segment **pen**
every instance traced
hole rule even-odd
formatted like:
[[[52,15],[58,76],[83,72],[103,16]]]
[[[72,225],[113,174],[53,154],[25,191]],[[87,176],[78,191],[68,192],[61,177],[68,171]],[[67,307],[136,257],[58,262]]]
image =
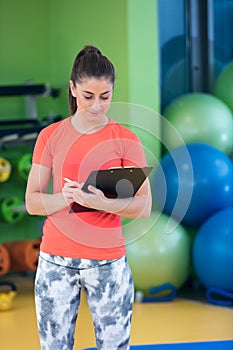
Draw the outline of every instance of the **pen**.
[[[67,182],[72,182],[72,180],[68,178],[64,177],[64,180]]]

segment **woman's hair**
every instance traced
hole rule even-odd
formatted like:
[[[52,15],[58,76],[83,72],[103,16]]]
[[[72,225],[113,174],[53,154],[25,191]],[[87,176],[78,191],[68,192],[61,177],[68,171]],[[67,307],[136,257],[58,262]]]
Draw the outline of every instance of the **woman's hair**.
[[[115,77],[115,73],[114,66],[106,56],[102,55],[99,49],[91,45],[87,45],[78,53],[74,61],[71,73],[70,81],[71,79],[75,87],[77,83],[82,83],[85,79],[90,78],[105,78],[111,82],[114,86]],[[73,114],[76,112],[77,108],[76,98],[72,94],[70,87],[69,88],[69,103],[71,114]]]

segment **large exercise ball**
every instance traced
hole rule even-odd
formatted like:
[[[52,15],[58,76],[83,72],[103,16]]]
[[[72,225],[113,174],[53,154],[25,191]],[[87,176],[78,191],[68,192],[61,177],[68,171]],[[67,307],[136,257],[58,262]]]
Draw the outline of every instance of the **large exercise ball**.
[[[226,66],[221,72],[218,77],[214,85],[214,93],[216,96],[227,104],[233,113],[233,62],[232,62]]]
[[[141,218],[129,221],[123,226],[123,233],[126,238],[127,259],[131,268],[136,290],[141,291],[145,295],[149,294],[150,289],[168,283],[173,284],[176,288],[180,288],[189,275],[191,262],[190,249],[190,238],[185,229],[173,219],[164,214],[153,211],[149,218]],[[173,231],[168,230],[169,223],[172,220]]]
[[[233,205],[233,164],[229,157],[221,151],[209,145],[203,144],[189,144],[175,148],[162,158],[159,166],[155,169],[153,181],[153,198],[155,203],[155,207],[167,214],[172,216],[187,226],[197,227],[215,212],[222,209]]]
[[[216,213],[203,223],[197,232],[193,246],[193,265],[196,273],[203,285],[208,288],[211,287],[217,287],[232,291],[233,291],[233,216],[233,208],[227,208]]]
[[[172,127],[170,127],[168,123],[162,123],[162,141],[165,147],[169,150],[181,145],[183,143],[205,143],[213,146],[219,149],[225,153],[230,154],[233,148],[233,117],[230,108],[222,101],[218,98],[212,95],[204,93],[190,93],[174,100],[164,111],[164,116],[180,134],[181,138],[177,138]]]

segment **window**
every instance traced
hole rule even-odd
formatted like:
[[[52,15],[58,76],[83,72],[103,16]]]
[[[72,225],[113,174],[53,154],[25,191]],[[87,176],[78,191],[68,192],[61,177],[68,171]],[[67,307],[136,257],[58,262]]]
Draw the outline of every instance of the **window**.
[[[233,58],[233,42],[232,38],[233,28],[233,0],[158,0],[159,31],[160,51],[160,76],[161,98],[161,106],[162,110],[175,98],[186,93],[198,91],[205,92],[210,92],[218,74]]]

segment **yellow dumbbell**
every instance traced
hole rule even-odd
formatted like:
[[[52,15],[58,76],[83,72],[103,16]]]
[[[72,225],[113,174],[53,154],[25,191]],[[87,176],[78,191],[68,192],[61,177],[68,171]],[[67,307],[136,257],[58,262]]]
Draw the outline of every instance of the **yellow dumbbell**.
[[[15,284],[11,282],[2,282],[1,280],[0,285],[1,286],[5,286],[10,287],[10,291],[8,292],[0,293],[0,311],[6,311],[12,309],[13,305],[13,301],[17,293]]]
[[[1,157],[0,158],[0,182],[3,182],[7,181],[11,174],[11,169],[12,169],[11,165],[9,161]]]

